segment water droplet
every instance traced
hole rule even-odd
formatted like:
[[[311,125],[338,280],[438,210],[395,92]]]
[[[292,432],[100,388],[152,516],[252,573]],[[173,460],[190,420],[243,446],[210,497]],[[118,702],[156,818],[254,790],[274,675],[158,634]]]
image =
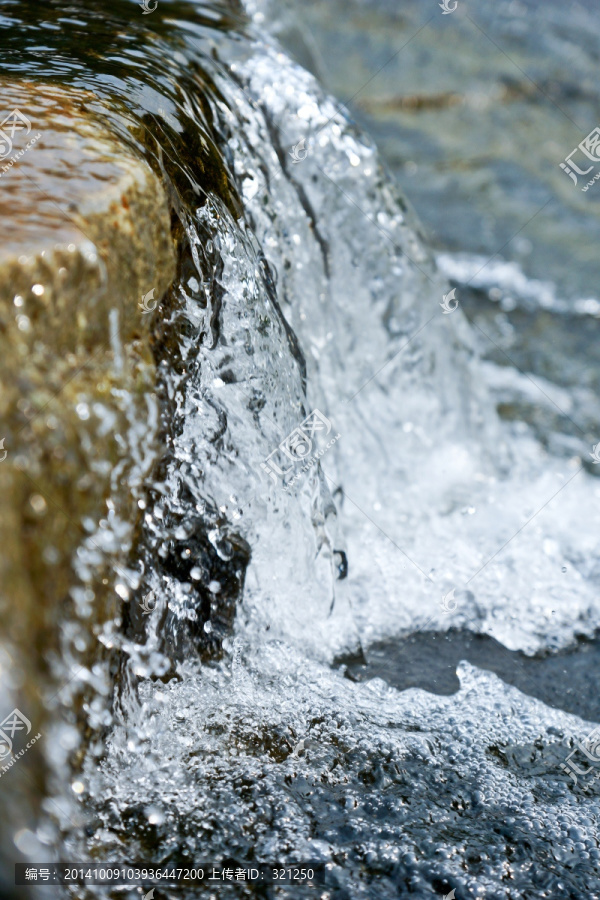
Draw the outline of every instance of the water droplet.
[[[165,816],[163,812],[159,809],[154,806],[147,809],[146,812],[149,824],[158,825],[162,824],[165,820]]]
[[[33,494],[30,499],[30,504],[36,513],[40,514],[44,513],[47,507],[46,501],[41,495],[37,494]]]

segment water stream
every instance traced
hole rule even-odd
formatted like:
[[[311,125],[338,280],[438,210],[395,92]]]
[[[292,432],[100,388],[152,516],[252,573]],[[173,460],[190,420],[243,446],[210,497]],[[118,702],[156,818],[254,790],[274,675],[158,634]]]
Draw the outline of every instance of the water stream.
[[[572,737],[585,737],[599,720],[597,702],[561,702],[560,689],[547,690],[534,665],[589,644],[600,624],[598,603],[599,483],[575,453],[554,453],[548,431],[497,415],[498,367],[479,359],[480,341],[459,308],[446,315],[440,305],[449,289],[374,144],[273,40],[255,3],[247,14],[233,3],[160,2],[152,16],[137,17],[135,4],[113,0],[100,19],[87,4],[50,0],[40,27],[32,3],[3,4],[4,74],[71,83],[111,102],[115,128],[142,151],[168,182],[181,248],[177,282],[156,315],[154,351],[160,374],[161,422],[167,448],[152,477],[127,574],[114,573],[123,615],[103,629],[106,658],[96,671],[99,692],[86,706],[93,733],[77,771],[68,764],[70,726],[58,719],[47,751],[54,773],[51,813],[60,831],[46,824],[37,836],[64,859],[145,860],[167,865],[223,860],[327,863],[322,898],[437,897],[455,888],[457,897],[592,897],[600,860],[598,782],[582,792],[561,769]],[[448,632],[448,683],[418,669]],[[399,647],[413,635],[421,650],[397,678]],[[89,887],[77,897],[140,896],[134,888]],[[235,885],[236,896],[279,896],[278,889]],[[159,897],[198,897],[207,888],[156,890]],[[511,397],[532,388],[526,377],[511,369]],[[481,635],[495,650],[471,652],[467,635]],[[585,666],[577,662],[581,691],[589,690]],[[64,672],[77,656],[66,640]],[[316,888],[298,887],[294,896],[316,896]],[[446,260],[443,268],[454,278],[459,262]],[[592,673],[598,671],[596,649],[588,654]],[[77,40],[93,28],[94,42]],[[518,658],[518,677],[507,674]]]

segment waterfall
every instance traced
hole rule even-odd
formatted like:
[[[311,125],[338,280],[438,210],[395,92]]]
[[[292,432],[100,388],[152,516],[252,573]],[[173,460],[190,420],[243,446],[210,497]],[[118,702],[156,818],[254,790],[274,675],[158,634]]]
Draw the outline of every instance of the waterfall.
[[[479,359],[479,342],[428,249],[413,212],[392,181],[373,143],[309,74],[284,54],[255,4],[247,15],[234,3],[162,3],[125,38],[122,26],[131,4],[112,3],[97,59],[74,48],[42,74],[32,23],[27,73],[32,77],[69,77],[78,88],[103,91],[115,108],[114,127],[145,154],[168,187],[179,248],[178,278],[155,314],[154,344],[163,449],[151,477],[128,563],[120,618],[112,623],[102,678],[111,685],[76,773],[77,795],[66,800],[65,769],[57,765],[54,800],[61,808],[62,856],[122,861],[144,858],[174,864],[222,859],[326,862],[330,896],[384,897],[408,884],[418,896],[436,896],[450,878],[468,892],[477,884],[451,848],[487,855],[477,883],[501,897],[505,838],[492,823],[503,817],[506,833],[529,834],[533,855],[544,860],[546,836],[560,833],[556,809],[576,819],[576,802],[562,782],[532,798],[537,770],[528,761],[540,734],[566,734],[571,718],[465,661],[459,664],[460,691],[443,698],[417,688],[399,692],[379,677],[367,682],[343,677],[373,644],[416,633],[461,628],[494,638],[514,652],[558,650],[598,628],[596,482],[577,460],[552,457],[529,429],[498,420],[493,397],[494,371]],[[564,755],[550,742],[539,752],[556,767]],[[517,886],[528,878],[524,861],[513,870]],[[470,832],[465,832],[457,811],[468,810]],[[86,887],[85,896],[103,896],[103,888]]]

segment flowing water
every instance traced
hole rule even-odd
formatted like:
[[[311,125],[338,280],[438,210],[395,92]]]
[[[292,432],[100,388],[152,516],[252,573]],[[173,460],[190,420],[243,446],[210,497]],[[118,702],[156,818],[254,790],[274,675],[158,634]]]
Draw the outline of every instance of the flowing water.
[[[86,706],[93,736],[75,773],[65,761],[74,742],[72,726],[58,719],[47,749],[55,780],[48,812],[59,819],[60,834],[47,822],[36,838],[63,859],[140,860],[161,864],[319,861],[325,865],[322,887],[295,887],[298,897],[436,897],[455,889],[457,897],[597,897],[600,831],[597,781],[583,791],[561,768],[574,737],[585,737],[599,718],[597,703],[563,697],[556,684],[579,644],[592,648],[577,674],[584,695],[598,670],[593,636],[600,623],[598,602],[599,483],[576,452],[553,454],[549,432],[496,414],[499,368],[478,358],[478,337],[458,308],[446,316],[439,306],[448,288],[373,143],[269,36],[261,10],[210,3],[161,2],[152,16],[142,17],[134,4],[116,0],[101,14],[83,4],[51,1],[41,27],[31,3],[4,4],[5,73],[68,83],[106,98],[115,111],[114,127],[144,152],[169,185],[181,250],[177,283],[157,312],[154,350],[161,378],[161,420],[167,448],[149,483],[144,517],[125,573],[114,573],[124,613],[101,634],[109,658],[94,671],[97,693]],[[512,369],[501,385],[512,399],[532,389],[527,377]],[[430,673],[437,642],[446,647],[448,682]],[[76,896],[139,896],[139,889],[88,887]],[[228,887],[238,896],[280,896],[283,888]],[[191,897],[214,888],[157,888],[157,897]],[[460,259],[440,260],[448,275],[459,278]],[[81,580],[90,561],[83,546],[79,559]],[[469,633],[489,643],[475,653]],[[422,652],[400,653],[412,639]],[[292,434],[288,456],[277,447]],[[67,640],[63,676],[72,661]],[[567,662],[543,670],[548,658]]]

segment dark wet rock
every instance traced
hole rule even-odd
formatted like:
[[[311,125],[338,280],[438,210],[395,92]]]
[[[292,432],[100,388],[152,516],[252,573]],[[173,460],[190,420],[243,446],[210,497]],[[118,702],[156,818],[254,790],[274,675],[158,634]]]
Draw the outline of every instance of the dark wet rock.
[[[148,569],[152,568],[157,576],[165,581],[171,579],[187,593],[187,601],[183,609],[176,611],[167,604],[161,604],[160,624],[161,646],[173,663],[187,659],[196,654],[205,659],[215,658],[221,654],[223,640],[232,633],[237,605],[242,596],[245,575],[251,554],[249,544],[236,533],[210,540],[206,520],[199,518],[175,525],[170,523],[172,537],[160,546],[145,532],[145,549],[141,552]],[[143,588],[136,593],[137,602],[125,604],[123,618],[124,632],[128,638],[143,640],[146,628],[145,611],[141,603]],[[153,590],[151,606],[161,601]]]
[[[583,640],[573,646],[556,653],[539,653],[533,656],[517,651],[512,651],[490,636],[452,629],[446,632],[419,632],[405,638],[375,643],[367,649],[363,660],[339,660],[346,665],[345,675],[352,680],[364,681],[378,677],[399,690],[418,688],[444,696],[456,693],[461,685],[456,670],[462,660],[494,673],[527,695],[535,697],[550,706],[592,721],[600,721],[600,700],[596,687],[600,673],[600,640]]]

